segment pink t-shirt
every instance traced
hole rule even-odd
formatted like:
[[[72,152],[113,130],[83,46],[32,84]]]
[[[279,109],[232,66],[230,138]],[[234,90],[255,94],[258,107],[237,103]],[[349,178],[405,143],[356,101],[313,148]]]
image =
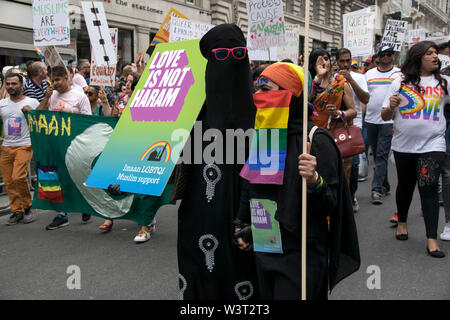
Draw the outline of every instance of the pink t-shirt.
[[[62,94],[55,90],[54,90],[52,95],[49,101],[49,106],[48,110],[53,111],[60,111],[64,108],[69,109],[76,113],[85,114],[92,114],[90,104],[88,99],[86,95],[74,89],[70,89],[70,90]]]
[[[84,88],[88,86],[86,81],[83,76],[78,73],[76,73],[73,77],[72,81],[74,85],[76,85],[84,89]]]

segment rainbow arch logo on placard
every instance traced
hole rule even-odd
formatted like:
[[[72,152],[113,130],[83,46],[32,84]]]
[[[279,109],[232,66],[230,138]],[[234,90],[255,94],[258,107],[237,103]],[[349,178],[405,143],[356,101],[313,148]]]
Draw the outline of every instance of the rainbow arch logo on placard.
[[[144,153],[141,157],[140,160],[155,161],[161,161],[168,162],[170,158],[171,154],[171,147],[168,141],[159,141],[150,146]]]
[[[400,89],[400,94],[406,98],[408,102],[406,105],[399,108],[402,115],[412,114],[417,112],[423,109],[426,105],[425,100],[422,95],[420,95],[417,91],[410,87],[405,85],[403,83]]]

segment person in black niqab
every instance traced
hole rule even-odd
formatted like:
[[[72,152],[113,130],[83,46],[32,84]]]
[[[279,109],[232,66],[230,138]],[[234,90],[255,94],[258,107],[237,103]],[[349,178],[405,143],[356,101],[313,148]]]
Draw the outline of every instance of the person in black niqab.
[[[186,187],[177,199],[182,199],[178,214],[178,256],[180,299],[193,300],[246,300],[258,297],[253,253],[243,252],[231,241],[234,231],[233,223],[239,207],[242,179],[239,174],[243,164],[214,161],[207,164],[203,158],[200,164],[181,165],[182,171],[180,180],[184,180]],[[239,50],[234,54],[230,51],[226,59],[218,60],[212,50],[219,48],[227,48],[246,47],[246,42],[241,30],[233,24],[223,24],[215,27],[205,34],[200,42],[200,48],[203,56],[208,59],[205,76],[206,82],[206,99],[195,125],[201,124],[203,133],[208,129],[216,129],[222,133],[223,141],[223,149],[220,153],[215,150],[216,155],[230,151],[225,147],[226,129],[248,129],[253,128],[256,109],[253,102],[250,68],[247,54],[242,55],[243,50]],[[189,152],[194,159],[195,143],[201,143],[202,154],[211,141],[195,141],[191,132],[191,138],[183,150],[184,156]],[[237,146],[234,142],[234,155],[237,155]],[[248,138],[244,148],[248,150]]]

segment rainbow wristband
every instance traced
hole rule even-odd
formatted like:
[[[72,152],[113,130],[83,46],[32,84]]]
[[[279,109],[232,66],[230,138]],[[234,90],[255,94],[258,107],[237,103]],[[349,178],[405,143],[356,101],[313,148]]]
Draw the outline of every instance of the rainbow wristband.
[[[323,178],[319,175],[317,176],[319,176],[318,180],[315,185],[311,186],[308,186],[308,191],[316,191],[322,188],[324,184]]]

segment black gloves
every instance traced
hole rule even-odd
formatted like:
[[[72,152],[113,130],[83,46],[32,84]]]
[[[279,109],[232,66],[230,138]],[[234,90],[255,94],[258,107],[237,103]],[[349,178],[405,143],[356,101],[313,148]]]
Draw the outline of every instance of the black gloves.
[[[252,234],[251,225],[243,222],[236,218],[234,222],[234,225],[235,229],[241,229],[233,234],[233,241],[237,246],[238,244],[237,239],[242,237],[242,239],[245,243],[250,244],[252,243]]]
[[[125,194],[125,192],[121,192],[120,189],[120,184],[115,184],[113,185],[109,185],[108,187],[108,191],[111,195],[116,196],[120,196],[124,194]]]

